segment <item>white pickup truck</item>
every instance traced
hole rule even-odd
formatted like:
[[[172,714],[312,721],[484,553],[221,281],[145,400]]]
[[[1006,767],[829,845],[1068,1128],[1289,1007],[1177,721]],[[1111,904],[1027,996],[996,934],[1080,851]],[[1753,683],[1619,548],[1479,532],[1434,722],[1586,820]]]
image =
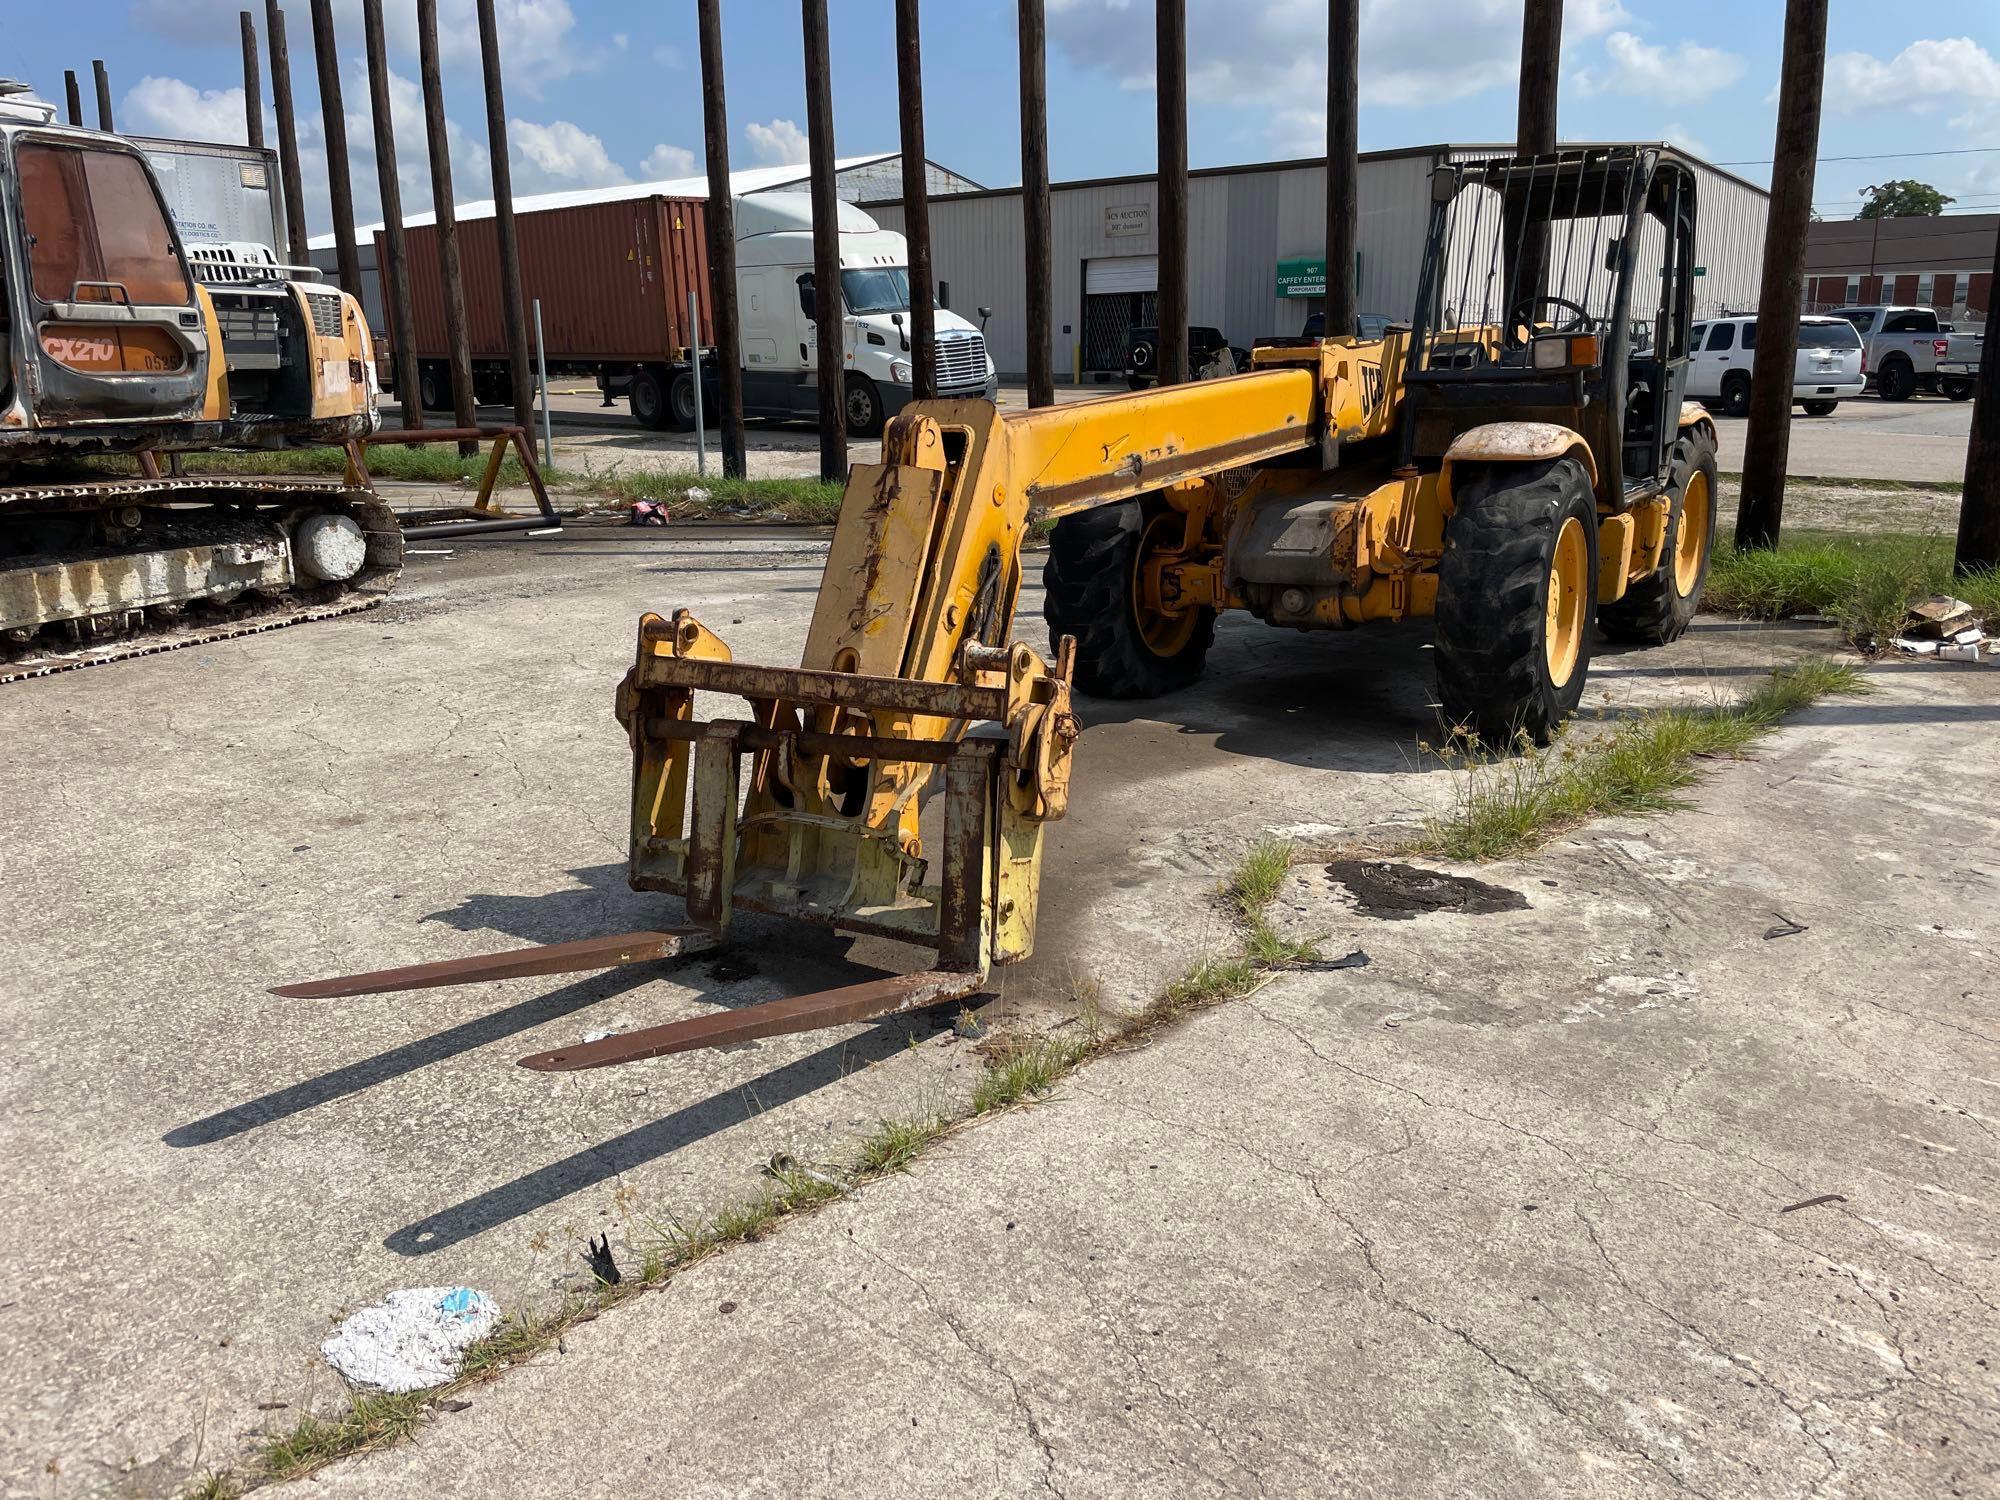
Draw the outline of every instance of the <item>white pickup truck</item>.
[[[1939,320],[1934,309],[1923,306],[1864,306],[1833,309],[1835,314],[1853,323],[1863,342],[1863,374],[1883,400],[1904,401],[1920,390],[1958,400],[1968,399],[1973,392],[1970,380],[1939,369],[1939,364],[1969,361],[1976,367],[1983,344],[1983,336],[1955,333]]]

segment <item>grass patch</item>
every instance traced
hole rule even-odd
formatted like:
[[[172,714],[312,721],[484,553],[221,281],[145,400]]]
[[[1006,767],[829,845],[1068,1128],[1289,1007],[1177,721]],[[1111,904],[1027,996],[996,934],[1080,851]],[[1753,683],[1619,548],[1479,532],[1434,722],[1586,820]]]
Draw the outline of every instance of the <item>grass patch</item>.
[[[977,1079],[971,1098],[971,1113],[976,1116],[1046,1095],[1063,1076],[1072,1071],[1096,1051],[1103,1033],[1094,1029],[1076,1037],[1038,1036],[1013,1040],[1003,1046]]]
[[[1905,533],[1873,534],[1801,531],[1788,535],[1777,549],[1745,552],[1720,547],[1712,558],[1704,598],[1710,607],[1769,621],[1816,613],[1836,620],[1849,642],[1866,650],[1882,650],[1899,630],[1910,603],[1936,593],[1952,594],[1971,604],[1989,631],[2000,631],[2000,572],[1986,571],[1958,578],[1952,572],[1953,543],[1949,538]]]
[[[854,1167],[857,1173],[870,1176],[902,1171],[926,1146],[946,1132],[950,1123],[944,1116],[929,1116],[917,1119],[880,1121],[875,1131],[861,1143],[856,1153]]]
[[[1490,860],[1524,852],[1599,816],[1662,812],[1678,805],[1677,793],[1695,780],[1697,758],[1741,755],[1785,717],[1824,696],[1866,692],[1865,683],[1853,666],[1821,659],[1780,669],[1736,703],[1652,711],[1616,729],[1600,743],[1470,762],[1456,784],[1451,807],[1429,819],[1410,852],[1471,861]]]

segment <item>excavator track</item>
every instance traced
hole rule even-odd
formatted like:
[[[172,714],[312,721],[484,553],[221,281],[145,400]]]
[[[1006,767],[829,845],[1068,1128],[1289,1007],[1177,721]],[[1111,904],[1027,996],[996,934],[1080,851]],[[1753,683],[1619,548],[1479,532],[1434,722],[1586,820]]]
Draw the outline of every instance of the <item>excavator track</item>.
[[[106,480],[0,488],[0,539],[18,523],[60,516],[137,512],[145,519],[126,532],[130,545],[109,544],[71,552],[55,551],[0,559],[0,568],[31,567],[77,575],[112,576],[141,558],[192,544],[212,544],[232,528],[254,534],[249,545],[267,547],[309,514],[331,513],[348,516],[360,526],[367,552],[359,572],[341,583],[319,582],[295,575],[277,590],[251,589],[224,603],[204,598],[162,606],[116,607],[69,626],[71,638],[62,639],[62,623],[38,629],[30,639],[0,644],[0,684],[255,634],[368,609],[384,601],[400,576],[404,541],[395,515],[371,488],[344,480],[192,476]]]

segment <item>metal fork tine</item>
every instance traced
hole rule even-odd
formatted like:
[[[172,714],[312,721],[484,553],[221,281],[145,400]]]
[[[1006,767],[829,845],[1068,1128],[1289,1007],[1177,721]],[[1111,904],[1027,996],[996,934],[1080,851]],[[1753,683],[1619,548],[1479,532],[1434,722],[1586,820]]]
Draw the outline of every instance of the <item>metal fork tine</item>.
[[[940,1004],[974,994],[984,986],[986,976],[979,972],[927,970],[711,1014],[525,1057],[518,1064],[537,1071],[574,1071],[610,1066],[669,1054],[872,1019]]]
[[[272,988],[269,993],[288,998],[316,999],[474,983],[521,977],[591,970],[668,958],[715,946],[715,935],[704,929],[694,927],[659,931],[639,931],[351,975]]]

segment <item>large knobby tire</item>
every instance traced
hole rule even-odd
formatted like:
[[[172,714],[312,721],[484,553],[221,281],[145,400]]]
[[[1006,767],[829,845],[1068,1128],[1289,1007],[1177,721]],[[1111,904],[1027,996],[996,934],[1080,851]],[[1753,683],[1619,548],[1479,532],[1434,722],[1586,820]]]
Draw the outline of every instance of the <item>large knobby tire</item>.
[[[1668,643],[1683,634],[1697,611],[1713,548],[1716,525],[1717,465],[1715,443],[1699,426],[1686,431],[1675,444],[1670,460],[1669,517],[1658,566],[1646,577],[1633,581],[1622,598],[1602,604],[1597,618],[1604,635],[1620,641],[1654,645]]]
[[[1877,392],[1882,399],[1897,402],[1908,400],[1915,392],[1917,383],[1914,367],[1906,357],[1892,356],[1884,362],[1877,375]]]
[[[634,419],[640,426],[652,430],[663,430],[668,424],[667,384],[658,370],[651,366],[641,366],[633,371],[628,392],[629,408]]]
[[[1475,734],[1486,746],[1504,750],[1520,736],[1544,745],[1580,700],[1591,654],[1597,575],[1597,516],[1589,475],[1575,458],[1489,465],[1454,487],[1455,512],[1446,528],[1436,607],[1436,670],[1441,713],[1448,731]]]
[[[1721,390],[1722,414],[1735,418],[1747,417],[1750,405],[1752,385],[1751,376],[1743,372],[1732,372],[1723,379]]]
[[[1077,639],[1076,685],[1085,693],[1109,699],[1142,699],[1160,696],[1187,686],[1199,677],[1214,637],[1214,611],[1197,607],[1177,616],[1142,616],[1138,574],[1143,557],[1169,539],[1177,543],[1183,518],[1158,500],[1132,500],[1087,510],[1064,518],[1054,527],[1044,571],[1045,613],[1052,641],[1067,633]]]

